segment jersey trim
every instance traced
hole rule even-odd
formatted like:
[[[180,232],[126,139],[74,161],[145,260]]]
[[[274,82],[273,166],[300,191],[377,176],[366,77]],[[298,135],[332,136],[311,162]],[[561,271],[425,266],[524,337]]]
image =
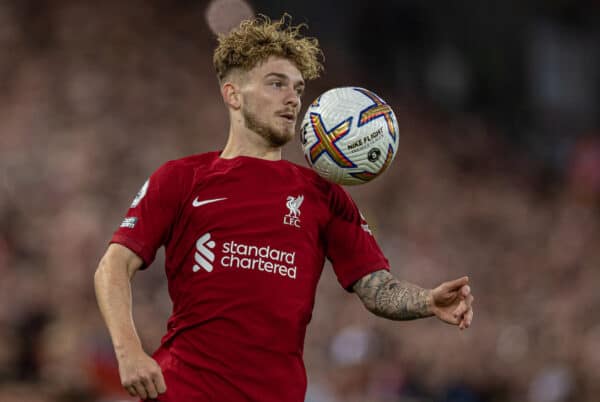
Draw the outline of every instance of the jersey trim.
[[[133,252],[137,255],[142,259],[143,263],[142,267],[140,267],[141,270],[146,269],[153,262],[155,257],[155,253],[151,250],[132,238],[121,234],[115,234],[109,243],[110,244],[116,243],[121,245],[127,248]]]

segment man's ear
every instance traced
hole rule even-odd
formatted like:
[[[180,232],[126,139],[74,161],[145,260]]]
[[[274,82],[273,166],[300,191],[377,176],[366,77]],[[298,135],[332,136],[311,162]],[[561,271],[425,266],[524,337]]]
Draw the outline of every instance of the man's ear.
[[[227,81],[222,84],[221,91],[224,102],[230,107],[237,110],[241,107],[241,96],[239,88],[237,85],[230,81]]]

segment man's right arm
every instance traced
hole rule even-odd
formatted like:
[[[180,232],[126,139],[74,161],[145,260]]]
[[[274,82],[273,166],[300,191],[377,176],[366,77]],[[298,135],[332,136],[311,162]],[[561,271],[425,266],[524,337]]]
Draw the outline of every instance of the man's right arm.
[[[132,310],[132,295],[130,281],[143,263],[140,257],[124,246],[117,244],[111,244],[99,264],[94,277],[96,295],[99,307],[111,337],[119,365],[119,370],[123,387],[133,396],[138,396],[143,399],[157,397],[159,393],[165,392],[166,388],[161,370],[156,361],[146,354],[143,349],[133,321]]]

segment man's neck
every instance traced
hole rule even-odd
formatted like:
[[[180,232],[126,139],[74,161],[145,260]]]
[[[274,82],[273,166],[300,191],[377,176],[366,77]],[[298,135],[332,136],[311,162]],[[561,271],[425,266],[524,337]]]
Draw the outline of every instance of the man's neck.
[[[282,156],[281,147],[273,147],[266,144],[265,140],[257,135],[241,135],[230,130],[230,131],[227,143],[220,156],[221,158],[230,159],[240,156],[244,156],[275,161],[280,160]]]

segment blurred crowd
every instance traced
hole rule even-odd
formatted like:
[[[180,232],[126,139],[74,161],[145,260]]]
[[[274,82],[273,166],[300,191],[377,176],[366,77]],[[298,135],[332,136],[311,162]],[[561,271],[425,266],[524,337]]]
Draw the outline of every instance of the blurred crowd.
[[[324,271],[306,341],[305,357],[309,382],[307,402],[594,402],[600,392],[600,163],[598,9],[587,2],[553,1],[541,16],[529,18],[536,2],[525,2],[510,15],[499,2],[457,2],[454,18],[436,25],[440,11],[417,7],[418,2],[379,2],[388,18],[381,23],[357,16],[378,15],[379,10],[350,6],[347,20],[338,20],[338,31],[314,14],[306,19],[322,40],[326,56],[327,75],[309,86],[306,103],[331,86],[360,85],[375,90],[394,107],[401,129],[401,146],[396,160],[384,175],[367,185],[349,188],[390,261],[394,275],[426,287],[468,273],[476,300],[473,327],[463,332],[432,319],[393,323],[370,315],[355,296],[341,289],[328,265]],[[96,307],[92,280],[95,267],[140,185],[163,161],[222,148],[229,126],[210,61],[215,39],[205,20],[205,1],[114,1],[0,1],[0,295],[0,402],[111,402],[131,400],[121,388],[110,339]],[[134,317],[147,351],[156,349],[171,308],[160,253],[154,265],[134,278]],[[254,9],[277,17],[283,2],[255,1]],[[388,41],[358,41],[349,31],[385,34]],[[283,151],[288,159],[304,165],[298,141]],[[476,18],[458,28],[460,11],[468,14],[469,3]],[[485,38],[499,37],[504,31],[507,40],[484,47]],[[287,11],[303,16],[298,2]],[[393,15],[410,24],[402,30]],[[460,45],[472,37],[472,48]],[[318,3],[306,0],[306,10]],[[485,22],[495,15],[496,25]]]

